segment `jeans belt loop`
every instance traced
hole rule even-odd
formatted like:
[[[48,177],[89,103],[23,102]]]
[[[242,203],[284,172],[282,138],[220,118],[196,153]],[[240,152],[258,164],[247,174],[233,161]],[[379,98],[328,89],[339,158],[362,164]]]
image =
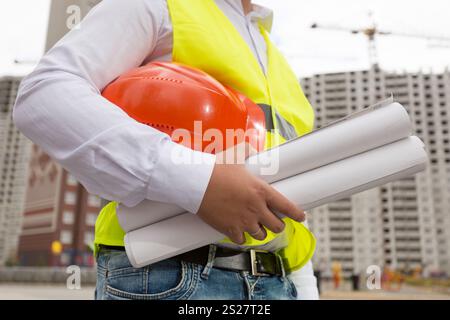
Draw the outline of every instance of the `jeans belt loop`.
[[[209,275],[210,272],[213,267],[214,263],[215,255],[217,248],[217,246],[213,244],[210,244],[209,246],[209,250],[207,263],[204,268],[201,274],[201,277],[206,280],[208,279]]]

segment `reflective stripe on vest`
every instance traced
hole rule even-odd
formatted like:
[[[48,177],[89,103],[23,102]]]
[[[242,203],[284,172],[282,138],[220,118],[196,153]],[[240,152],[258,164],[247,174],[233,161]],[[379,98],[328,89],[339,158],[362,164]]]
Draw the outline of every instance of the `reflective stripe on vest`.
[[[276,122],[277,120],[279,133],[285,140],[295,139],[298,136],[296,132],[294,127],[286,120],[276,111],[272,111],[272,107],[268,105],[264,104],[258,104],[264,113],[265,116],[266,128],[267,131],[274,131],[275,129],[272,113],[275,112]]]

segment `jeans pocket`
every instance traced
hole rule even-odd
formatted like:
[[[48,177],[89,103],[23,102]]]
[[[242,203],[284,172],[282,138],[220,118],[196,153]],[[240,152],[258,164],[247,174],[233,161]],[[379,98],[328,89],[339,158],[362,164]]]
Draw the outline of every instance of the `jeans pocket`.
[[[184,297],[191,287],[189,285],[192,281],[189,270],[188,265],[181,261],[169,260],[165,260],[155,264],[139,269],[120,270],[120,273],[115,273],[112,277],[107,277],[106,284],[106,294],[108,298],[113,299],[150,300],[174,300]]]
[[[298,295],[297,289],[294,283],[289,277],[285,277],[286,280],[289,285],[291,294],[295,301],[297,299]]]

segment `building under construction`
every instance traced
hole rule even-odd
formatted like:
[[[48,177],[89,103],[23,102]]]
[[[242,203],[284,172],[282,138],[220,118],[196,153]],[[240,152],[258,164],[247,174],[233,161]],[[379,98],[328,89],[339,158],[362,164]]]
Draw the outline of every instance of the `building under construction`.
[[[20,233],[22,220],[22,214],[26,189],[26,181],[31,143],[18,130],[14,125],[12,118],[12,111],[18,88],[21,79],[16,77],[4,77],[0,79],[0,266],[5,264],[14,263],[18,244],[18,238]]]
[[[413,122],[414,133],[424,141],[430,158],[428,169],[414,177],[398,181],[313,210],[309,216],[311,226],[318,240],[317,251],[315,257],[316,267],[328,271],[333,262],[340,262],[346,274],[365,272],[369,265],[388,266],[401,269],[420,267],[431,271],[438,270],[450,273],[450,124],[450,71],[439,74],[408,73],[400,74],[388,73],[374,66],[371,70],[318,75],[301,80],[304,90],[315,110],[318,127],[343,117],[350,113],[377,102],[393,94],[395,99],[407,108]]]

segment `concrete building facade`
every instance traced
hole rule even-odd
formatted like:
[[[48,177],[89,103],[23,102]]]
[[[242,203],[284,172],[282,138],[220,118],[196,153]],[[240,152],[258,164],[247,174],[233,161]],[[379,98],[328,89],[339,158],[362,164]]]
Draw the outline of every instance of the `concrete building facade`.
[[[4,77],[0,79],[0,266],[6,264],[13,263],[18,244],[18,238],[21,228],[21,213],[23,210],[26,187],[26,178],[31,144],[16,128],[12,120],[12,111],[17,93],[18,87],[21,79],[16,77]]]
[[[311,226],[318,239],[318,247],[315,257],[316,265],[325,270],[329,270],[331,263],[336,261],[341,263],[345,274],[364,272],[369,265],[388,266],[396,268],[413,268],[419,266],[433,270],[441,270],[450,274],[450,188],[450,146],[449,142],[450,82],[450,72],[439,74],[397,74],[385,72],[375,67],[370,70],[319,75],[301,80],[305,92],[315,109],[317,119],[316,126],[320,127],[343,116],[375,103],[393,94],[395,99],[407,108],[412,120],[414,133],[424,141],[430,156],[430,162],[427,170],[413,177],[398,181],[313,210],[309,216]]]

